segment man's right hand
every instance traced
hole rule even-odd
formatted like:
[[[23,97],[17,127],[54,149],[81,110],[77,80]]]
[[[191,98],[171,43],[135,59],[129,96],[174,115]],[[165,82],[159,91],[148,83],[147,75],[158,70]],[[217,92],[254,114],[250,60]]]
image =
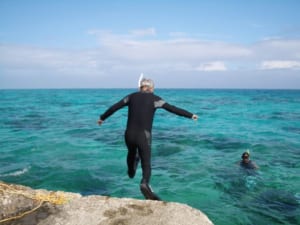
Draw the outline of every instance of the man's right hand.
[[[97,122],[99,126],[102,125],[103,121],[104,120],[99,119]]]

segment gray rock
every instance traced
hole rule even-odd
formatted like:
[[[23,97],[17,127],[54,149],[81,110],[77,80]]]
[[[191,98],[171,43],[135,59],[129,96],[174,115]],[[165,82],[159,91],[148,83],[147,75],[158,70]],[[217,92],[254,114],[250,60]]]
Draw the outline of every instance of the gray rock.
[[[101,196],[90,196],[84,197],[78,194],[65,192],[54,192],[43,190],[34,190],[24,186],[7,184],[0,182],[0,224],[7,225],[61,225],[211,225],[213,224],[204,213],[187,205],[170,202],[130,199],[128,198],[117,198]],[[19,218],[16,217],[29,211],[29,213]],[[2,220],[13,217],[17,218],[7,221]]]

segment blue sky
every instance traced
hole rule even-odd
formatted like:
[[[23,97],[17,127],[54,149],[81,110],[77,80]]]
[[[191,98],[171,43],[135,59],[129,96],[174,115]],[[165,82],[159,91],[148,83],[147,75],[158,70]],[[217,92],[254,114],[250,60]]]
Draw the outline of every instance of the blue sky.
[[[97,1],[87,0],[55,0],[51,1],[41,0],[0,0],[0,88],[136,88],[140,72],[153,79],[157,88],[285,88],[300,89],[300,0],[253,0],[249,1],[223,0],[176,1],[166,0]]]

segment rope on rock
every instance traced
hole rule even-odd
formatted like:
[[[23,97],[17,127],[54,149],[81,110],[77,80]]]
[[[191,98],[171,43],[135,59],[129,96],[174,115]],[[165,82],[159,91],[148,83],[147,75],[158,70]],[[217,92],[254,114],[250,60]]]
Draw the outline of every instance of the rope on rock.
[[[22,214],[8,218],[7,218],[0,220],[0,224],[4,222],[21,218],[35,211],[41,207],[44,202],[48,202],[53,204],[60,205],[66,203],[69,199],[62,193],[52,192],[48,193],[44,193],[36,191],[35,192],[37,193],[31,194],[23,190],[19,190],[15,187],[5,184],[0,182],[0,192],[12,194],[21,195],[25,197],[30,199],[39,201],[39,203],[37,206],[30,210],[22,213]]]

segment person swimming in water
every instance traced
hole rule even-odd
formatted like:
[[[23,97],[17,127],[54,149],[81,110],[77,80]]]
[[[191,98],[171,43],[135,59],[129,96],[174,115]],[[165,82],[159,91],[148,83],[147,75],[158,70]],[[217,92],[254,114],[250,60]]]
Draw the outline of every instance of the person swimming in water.
[[[141,78],[139,82],[139,91],[128,95],[107,109],[100,117],[98,121],[99,125],[116,111],[126,106],[128,107],[127,124],[125,135],[125,141],[128,151],[127,158],[128,174],[129,178],[134,178],[139,160],[141,160],[142,174],[142,179],[140,185],[140,189],[146,199],[157,200],[161,200],[152,190],[149,184],[151,175],[151,152],[152,130],[153,119],[156,110],[160,108],[164,109],[170,112],[190,119],[197,120],[198,116],[185,110],[169,104],[160,97],[154,94],[154,84],[151,79]]]
[[[247,151],[243,153],[241,157],[242,159],[241,161],[240,159],[239,165],[244,168],[247,169],[258,169],[258,166],[251,160],[250,159],[250,155],[249,151]]]

